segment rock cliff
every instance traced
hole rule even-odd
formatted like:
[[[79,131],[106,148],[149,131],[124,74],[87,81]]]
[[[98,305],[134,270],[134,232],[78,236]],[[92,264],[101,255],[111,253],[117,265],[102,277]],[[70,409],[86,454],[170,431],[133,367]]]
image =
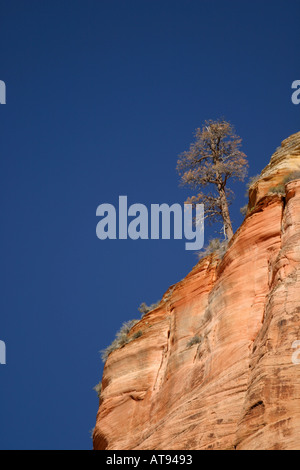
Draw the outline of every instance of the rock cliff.
[[[292,362],[293,343],[300,338],[300,172],[287,180],[287,176],[300,170],[300,131],[283,142],[258,180],[250,189],[249,206],[245,220],[234,236],[224,256],[216,253],[202,259],[186,277],[167,291],[157,308],[144,316],[133,328],[131,334],[141,330],[143,335],[110,354],[105,365],[102,382],[102,390],[94,435],[94,448],[112,450],[177,449],[300,449],[300,365]]]

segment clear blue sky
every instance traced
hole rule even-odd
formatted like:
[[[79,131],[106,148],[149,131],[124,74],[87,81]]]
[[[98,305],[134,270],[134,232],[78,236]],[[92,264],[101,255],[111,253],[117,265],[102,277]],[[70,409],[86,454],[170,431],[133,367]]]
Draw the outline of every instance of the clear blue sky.
[[[182,203],[189,192],[179,187],[175,168],[178,154],[187,149],[195,129],[206,119],[224,116],[234,124],[243,141],[250,164],[250,176],[260,172],[281,140],[299,130],[300,107],[291,103],[291,83],[300,78],[299,61],[300,38],[299,31],[300,4],[298,0],[232,1],[200,0],[18,1],[0,1],[0,38],[1,50],[0,77],[7,85],[7,104],[0,107],[1,139],[0,197],[1,211],[1,297],[0,338],[7,344],[7,366],[0,366],[0,449],[88,449],[93,445],[88,432],[95,424],[98,400],[92,388],[102,377],[102,365],[98,351],[110,343],[122,322],[138,316],[137,307],[143,301],[150,303],[160,298],[170,285],[182,279],[196,262],[196,255],[184,250],[184,241],[101,241],[96,238],[96,207],[103,202],[116,203],[119,195],[127,195],[130,203]],[[245,204],[243,184],[235,185],[237,196],[232,212],[235,228],[241,223],[239,208]],[[206,234],[206,241],[215,234],[210,228]]]

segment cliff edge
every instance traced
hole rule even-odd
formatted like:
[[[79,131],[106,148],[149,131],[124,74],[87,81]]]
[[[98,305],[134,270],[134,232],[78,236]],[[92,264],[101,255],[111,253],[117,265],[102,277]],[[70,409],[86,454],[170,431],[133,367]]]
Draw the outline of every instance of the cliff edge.
[[[300,449],[300,365],[293,362],[293,343],[300,339],[300,173],[287,177],[300,169],[300,132],[284,141],[262,173],[259,179],[250,189],[248,213],[243,223],[236,233],[223,257],[216,253],[202,259],[186,277],[167,291],[157,308],[144,316],[132,329],[132,335],[141,329],[143,335],[110,354],[104,368],[100,403],[94,435],[94,448],[110,450],[233,449],[241,450],[278,449]]]

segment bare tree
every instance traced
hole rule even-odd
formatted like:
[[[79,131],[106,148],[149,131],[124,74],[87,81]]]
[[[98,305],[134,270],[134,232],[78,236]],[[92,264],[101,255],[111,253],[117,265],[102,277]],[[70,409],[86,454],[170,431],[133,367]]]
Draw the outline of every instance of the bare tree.
[[[189,150],[182,153],[179,157],[177,164],[177,170],[181,178],[181,183],[189,186],[196,190],[198,194],[188,199],[186,203],[203,203],[205,207],[205,216],[210,222],[223,221],[224,235],[230,240],[233,235],[232,223],[230,218],[229,207],[232,201],[233,193],[228,187],[228,183],[229,179],[243,181],[247,173],[248,164],[246,155],[240,151],[242,139],[236,135],[234,127],[223,119],[215,121],[211,120],[205,121],[205,125],[201,128],[196,129],[195,134],[195,140],[190,146]]]

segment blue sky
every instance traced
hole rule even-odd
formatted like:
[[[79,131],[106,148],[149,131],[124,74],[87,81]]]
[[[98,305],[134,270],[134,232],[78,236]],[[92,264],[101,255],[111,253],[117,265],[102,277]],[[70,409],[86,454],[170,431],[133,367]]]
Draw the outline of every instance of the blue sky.
[[[184,241],[111,240],[101,241],[96,237],[96,207],[103,202],[117,204],[119,195],[127,195],[129,203],[182,203],[190,192],[179,187],[175,168],[178,154],[188,148],[195,129],[206,120],[224,116],[233,123],[243,139],[243,150],[248,156],[251,176],[259,173],[282,140],[299,129],[300,106],[291,104],[291,83],[299,77],[299,1],[136,0],[84,1],[4,1],[0,0],[0,38],[1,50],[0,77],[7,85],[7,104],[0,107],[1,293],[0,339],[7,345],[7,366],[0,365],[0,449],[89,449],[93,445],[88,432],[95,424],[98,402],[93,387],[102,377],[102,365],[98,351],[110,343],[122,322],[139,316],[137,308],[141,302],[151,303],[160,298],[170,285],[182,279],[196,263],[196,255],[184,250]],[[246,203],[244,184],[236,184],[236,200],[231,211],[235,229],[242,223],[239,208]],[[205,235],[207,241],[215,232],[209,227]]]

